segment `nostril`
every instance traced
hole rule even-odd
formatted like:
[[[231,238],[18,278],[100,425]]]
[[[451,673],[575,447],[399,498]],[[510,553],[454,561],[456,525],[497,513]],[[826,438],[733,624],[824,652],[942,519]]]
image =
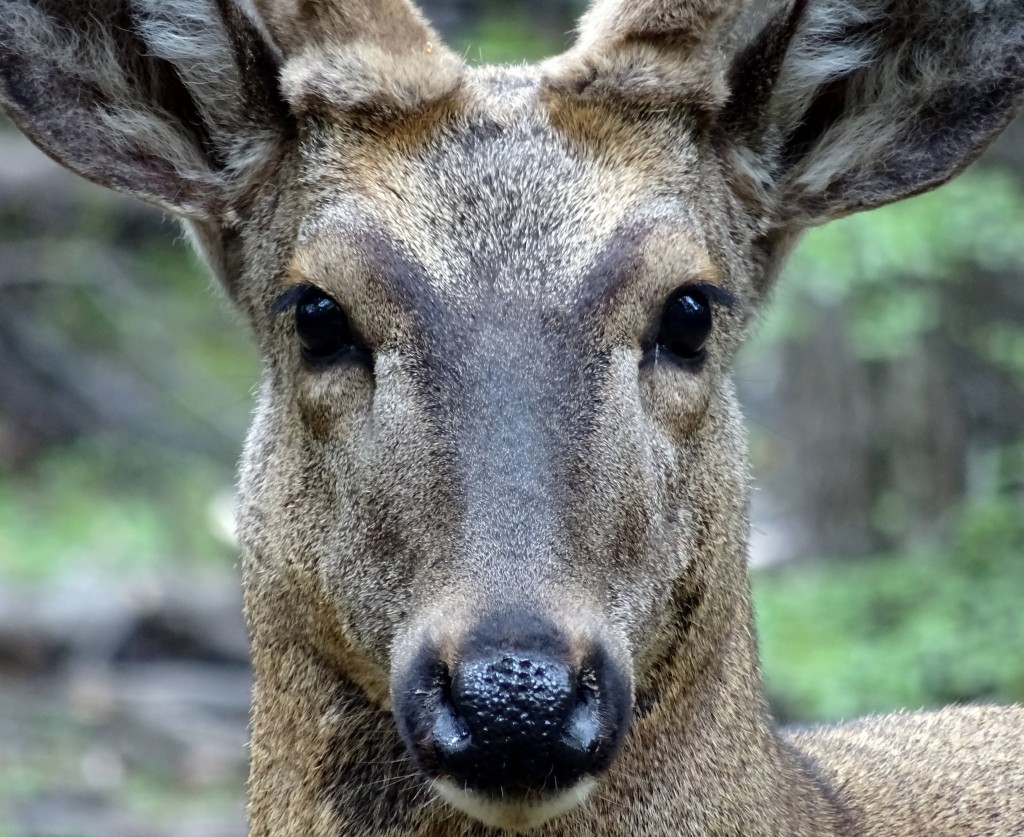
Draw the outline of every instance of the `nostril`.
[[[442,760],[453,757],[470,746],[470,732],[457,713],[452,695],[452,681],[448,666],[444,663],[438,663],[431,671],[428,691],[434,699],[434,719],[431,732],[438,755]]]
[[[601,724],[600,717],[599,683],[596,671],[591,667],[585,667],[580,674],[577,684],[575,704],[563,740],[564,745],[580,749],[590,756],[596,751],[599,741]]]
[[[592,766],[600,737],[599,696],[598,678],[592,669],[578,674],[569,665],[547,658],[505,652],[496,657],[466,661],[459,665],[449,677],[436,677],[438,695],[447,698],[434,723],[435,751],[440,769],[463,784],[489,790],[522,790],[567,787],[578,781]]]

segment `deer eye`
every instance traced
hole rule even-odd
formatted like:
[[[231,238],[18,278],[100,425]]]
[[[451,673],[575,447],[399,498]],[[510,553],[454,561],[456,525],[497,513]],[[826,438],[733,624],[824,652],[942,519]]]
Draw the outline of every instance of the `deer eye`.
[[[683,287],[676,291],[669,299],[663,312],[656,343],[659,348],[685,360],[697,360],[703,356],[703,350],[712,328],[712,307],[707,295],[697,288]]]
[[[325,363],[335,359],[343,351],[355,346],[355,337],[346,314],[338,302],[315,287],[308,287],[302,293],[296,305],[295,324],[303,358],[312,364]]]

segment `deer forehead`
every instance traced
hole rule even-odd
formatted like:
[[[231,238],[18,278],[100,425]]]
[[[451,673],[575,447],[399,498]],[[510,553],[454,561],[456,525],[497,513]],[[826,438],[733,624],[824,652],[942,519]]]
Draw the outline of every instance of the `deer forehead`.
[[[680,114],[639,118],[548,94],[535,74],[522,68],[477,70],[458,97],[387,125],[359,123],[344,116],[308,132],[303,183],[311,210],[303,221],[288,280],[315,282],[345,301],[366,297],[365,285],[385,283],[392,299],[407,308],[419,299],[441,300],[454,312],[471,312],[482,304],[517,304],[583,314],[600,298],[636,294],[661,298],[688,278],[720,278],[702,215],[708,202],[706,173],[696,145],[679,141]]]

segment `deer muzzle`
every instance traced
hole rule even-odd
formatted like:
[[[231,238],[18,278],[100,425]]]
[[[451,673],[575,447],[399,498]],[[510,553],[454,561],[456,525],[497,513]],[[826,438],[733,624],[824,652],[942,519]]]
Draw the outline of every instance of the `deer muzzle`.
[[[570,641],[552,623],[530,614],[506,614],[481,622],[454,652],[445,656],[438,648],[453,646],[444,642],[424,642],[411,663],[394,681],[394,709],[399,732],[421,770],[455,793],[445,794],[453,803],[492,825],[515,825],[493,811],[503,806],[509,810],[527,807],[550,809],[560,799],[580,799],[579,791],[611,766],[627,728],[631,709],[630,681],[599,640]]]

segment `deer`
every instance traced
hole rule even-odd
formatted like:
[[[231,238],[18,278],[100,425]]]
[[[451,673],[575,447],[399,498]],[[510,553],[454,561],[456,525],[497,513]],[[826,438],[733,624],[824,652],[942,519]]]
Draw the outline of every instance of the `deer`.
[[[503,833],[696,837],[700,835],[1024,835],[1024,707],[969,706],[901,713],[812,728],[776,728],[762,686],[746,559],[750,481],[743,424],[728,370],[805,229],[934,188],[959,173],[984,150],[1024,102],[1024,7],[1019,0],[787,0],[762,16],[739,0],[593,0],[568,51],[534,66],[468,66],[405,0],[0,0],[0,98],[8,115],[43,151],[79,175],[174,213],[249,328],[263,357],[263,379],[241,466],[239,523],[244,598],[254,673],[248,812],[250,835],[479,837]]]

